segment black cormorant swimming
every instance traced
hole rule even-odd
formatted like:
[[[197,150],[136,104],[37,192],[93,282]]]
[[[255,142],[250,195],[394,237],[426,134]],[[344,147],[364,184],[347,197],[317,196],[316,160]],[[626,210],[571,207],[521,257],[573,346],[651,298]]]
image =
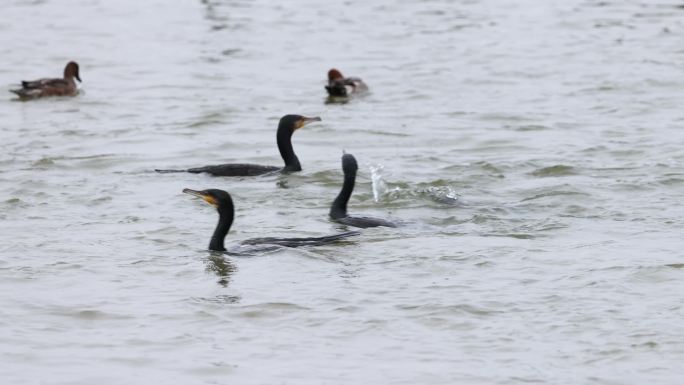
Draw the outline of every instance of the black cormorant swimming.
[[[256,176],[274,172],[281,172],[285,173],[301,171],[302,169],[299,161],[293,149],[291,138],[294,132],[298,129],[312,122],[321,121],[321,117],[306,117],[299,115],[285,115],[280,119],[276,135],[278,148],[285,164],[284,167],[270,166],[266,166],[254,164],[230,164],[212,165],[184,170],[162,170],[156,169],[155,171],[163,173],[174,172],[206,173],[216,176]]]
[[[224,240],[233,222],[234,216],[234,207],[232,199],[229,193],[223,190],[217,189],[210,189],[199,191],[186,188],[182,192],[199,197],[216,208],[219,214],[219,220],[211,239],[209,246],[209,250],[216,251],[226,251],[224,244]],[[294,247],[322,245],[360,234],[354,231],[350,231],[332,235],[319,237],[297,238],[258,238],[250,239],[240,242],[240,246],[249,245],[266,245],[271,246]]]
[[[344,154],[342,157],[342,167],[344,174],[344,181],[343,186],[339,194],[332,204],[329,215],[335,221],[350,226],[362,228],[377,227],[381,226],[390,227],[396,227],[397,225],[389,221],[378,218],[349,216],[347,213],[347,204],[353,192],[358,166],[356,160],[352,154]]]

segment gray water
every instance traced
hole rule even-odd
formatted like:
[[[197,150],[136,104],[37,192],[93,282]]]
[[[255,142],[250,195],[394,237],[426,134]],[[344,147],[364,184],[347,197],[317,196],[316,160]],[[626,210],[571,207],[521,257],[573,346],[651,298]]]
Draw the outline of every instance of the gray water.
[[[684,7],[681,1],[498,0],[428,1],[202,1],[8,0],[0,5],[0,83],[10,90],[19,80],[60,75],[67,60],[79,61],[83,81],[79,97],[20,102],[7,93],[0,100],[0,375],[3,384],[398,384],[680,384],[684,375],[684,256],[682,250],[684,174]],[[231,192],[238,212],[226,244],[253,237],[320,235],[345,230],[327,219],[328,206],[341,187],[340,156],[344,150],[357,156],[361,170],[349,212],[403,221],[403,227],[367,229],[354,240],[318,248],[287,249],[251,257],[219,256],[205,251],[217,217],[212,207],[181,193],[182,188],[221,188]],[[322,117],[323,121],[296,132],[293,143],[305,170],[295,175],[229,179],[189,174],[155,174],[152,169],[235,162],[281,165],[275,144],[277,119],[288,112]],[[326,104],[323,86],[330,67],[364,78],[373,92],[344,104]]]

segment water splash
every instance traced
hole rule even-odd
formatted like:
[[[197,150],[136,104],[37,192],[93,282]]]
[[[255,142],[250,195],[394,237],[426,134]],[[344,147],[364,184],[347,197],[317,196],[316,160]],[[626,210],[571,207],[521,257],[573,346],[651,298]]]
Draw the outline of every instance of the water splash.
[[[380,198],[387,193],[388,188],[386,183],[383,178],[384,165],[381,164],[377,165],[372,165],[368,167],[371,173],[372,186],[373,196],[375,202],[379,202]]]
[[[462,206],[463,203],[455,189],[450,186],[440,186],[442,187],[431,186],[424,191],[430,198],[439,203],[450,205],[458,206]]]

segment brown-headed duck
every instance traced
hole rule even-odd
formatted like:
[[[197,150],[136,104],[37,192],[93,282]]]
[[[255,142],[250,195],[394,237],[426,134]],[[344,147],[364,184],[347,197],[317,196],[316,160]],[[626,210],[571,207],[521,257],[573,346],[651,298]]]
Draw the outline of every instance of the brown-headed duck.
[[[330,97],[347,97],[353,94],[357,94],[368,90],[367,86],[359,77],[344,77],[339,70],[333,68],[328,71],[328,83],[325,87]]]
[[[26,100],[44,97],[55,96],[73,96],[77,95],[79,91],[76,84],[75,80],[81,81],[79,74],[79,65],[75,62],[71,61],[65,66],[63,78],[45,78],[32,81],[22,81],[22,88],[9,91],[18,95],[21,100]]]

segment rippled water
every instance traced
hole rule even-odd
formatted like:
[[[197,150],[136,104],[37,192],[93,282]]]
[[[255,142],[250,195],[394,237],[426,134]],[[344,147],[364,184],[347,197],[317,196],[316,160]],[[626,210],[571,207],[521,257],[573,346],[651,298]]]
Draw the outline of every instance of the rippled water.
[[[10,89],[21,79],[60,75],[68,59],[80,62],[83,93],[76,98],[18,102],[8,93],[0,99],[0,376],[6,384],[148,384],[156,380],[177,384],[675,384],[684,378],[683,221],[684,165],[684,5],[679,1],[496,1],[208,1],[9,0],[0,5],[0,82]],[[314,235],[343,230],[327,220],[328,207],[341,185],[340,157],[343,150],[356,155],[362,170],[349,211],[403,221],[403,227],[367,229],[354,241],[318,248],[283,250],[249,258],[225,257],[205,252],[217,216],[212,208],[181,193],[182,188],[223,188],[233,193],[238,215],[227,244],[255,236]],[[154,174],[154,167],[186,167],[225,162],[281,163],[273,138],[278,118],[288,112],[322,116],[323,121],[295,133],[294,145],[305,171],[295,175],[227,180],[192,174]],[[366,80],[373,93],[345,104],[325,104],[325,72],[333,66]]]

